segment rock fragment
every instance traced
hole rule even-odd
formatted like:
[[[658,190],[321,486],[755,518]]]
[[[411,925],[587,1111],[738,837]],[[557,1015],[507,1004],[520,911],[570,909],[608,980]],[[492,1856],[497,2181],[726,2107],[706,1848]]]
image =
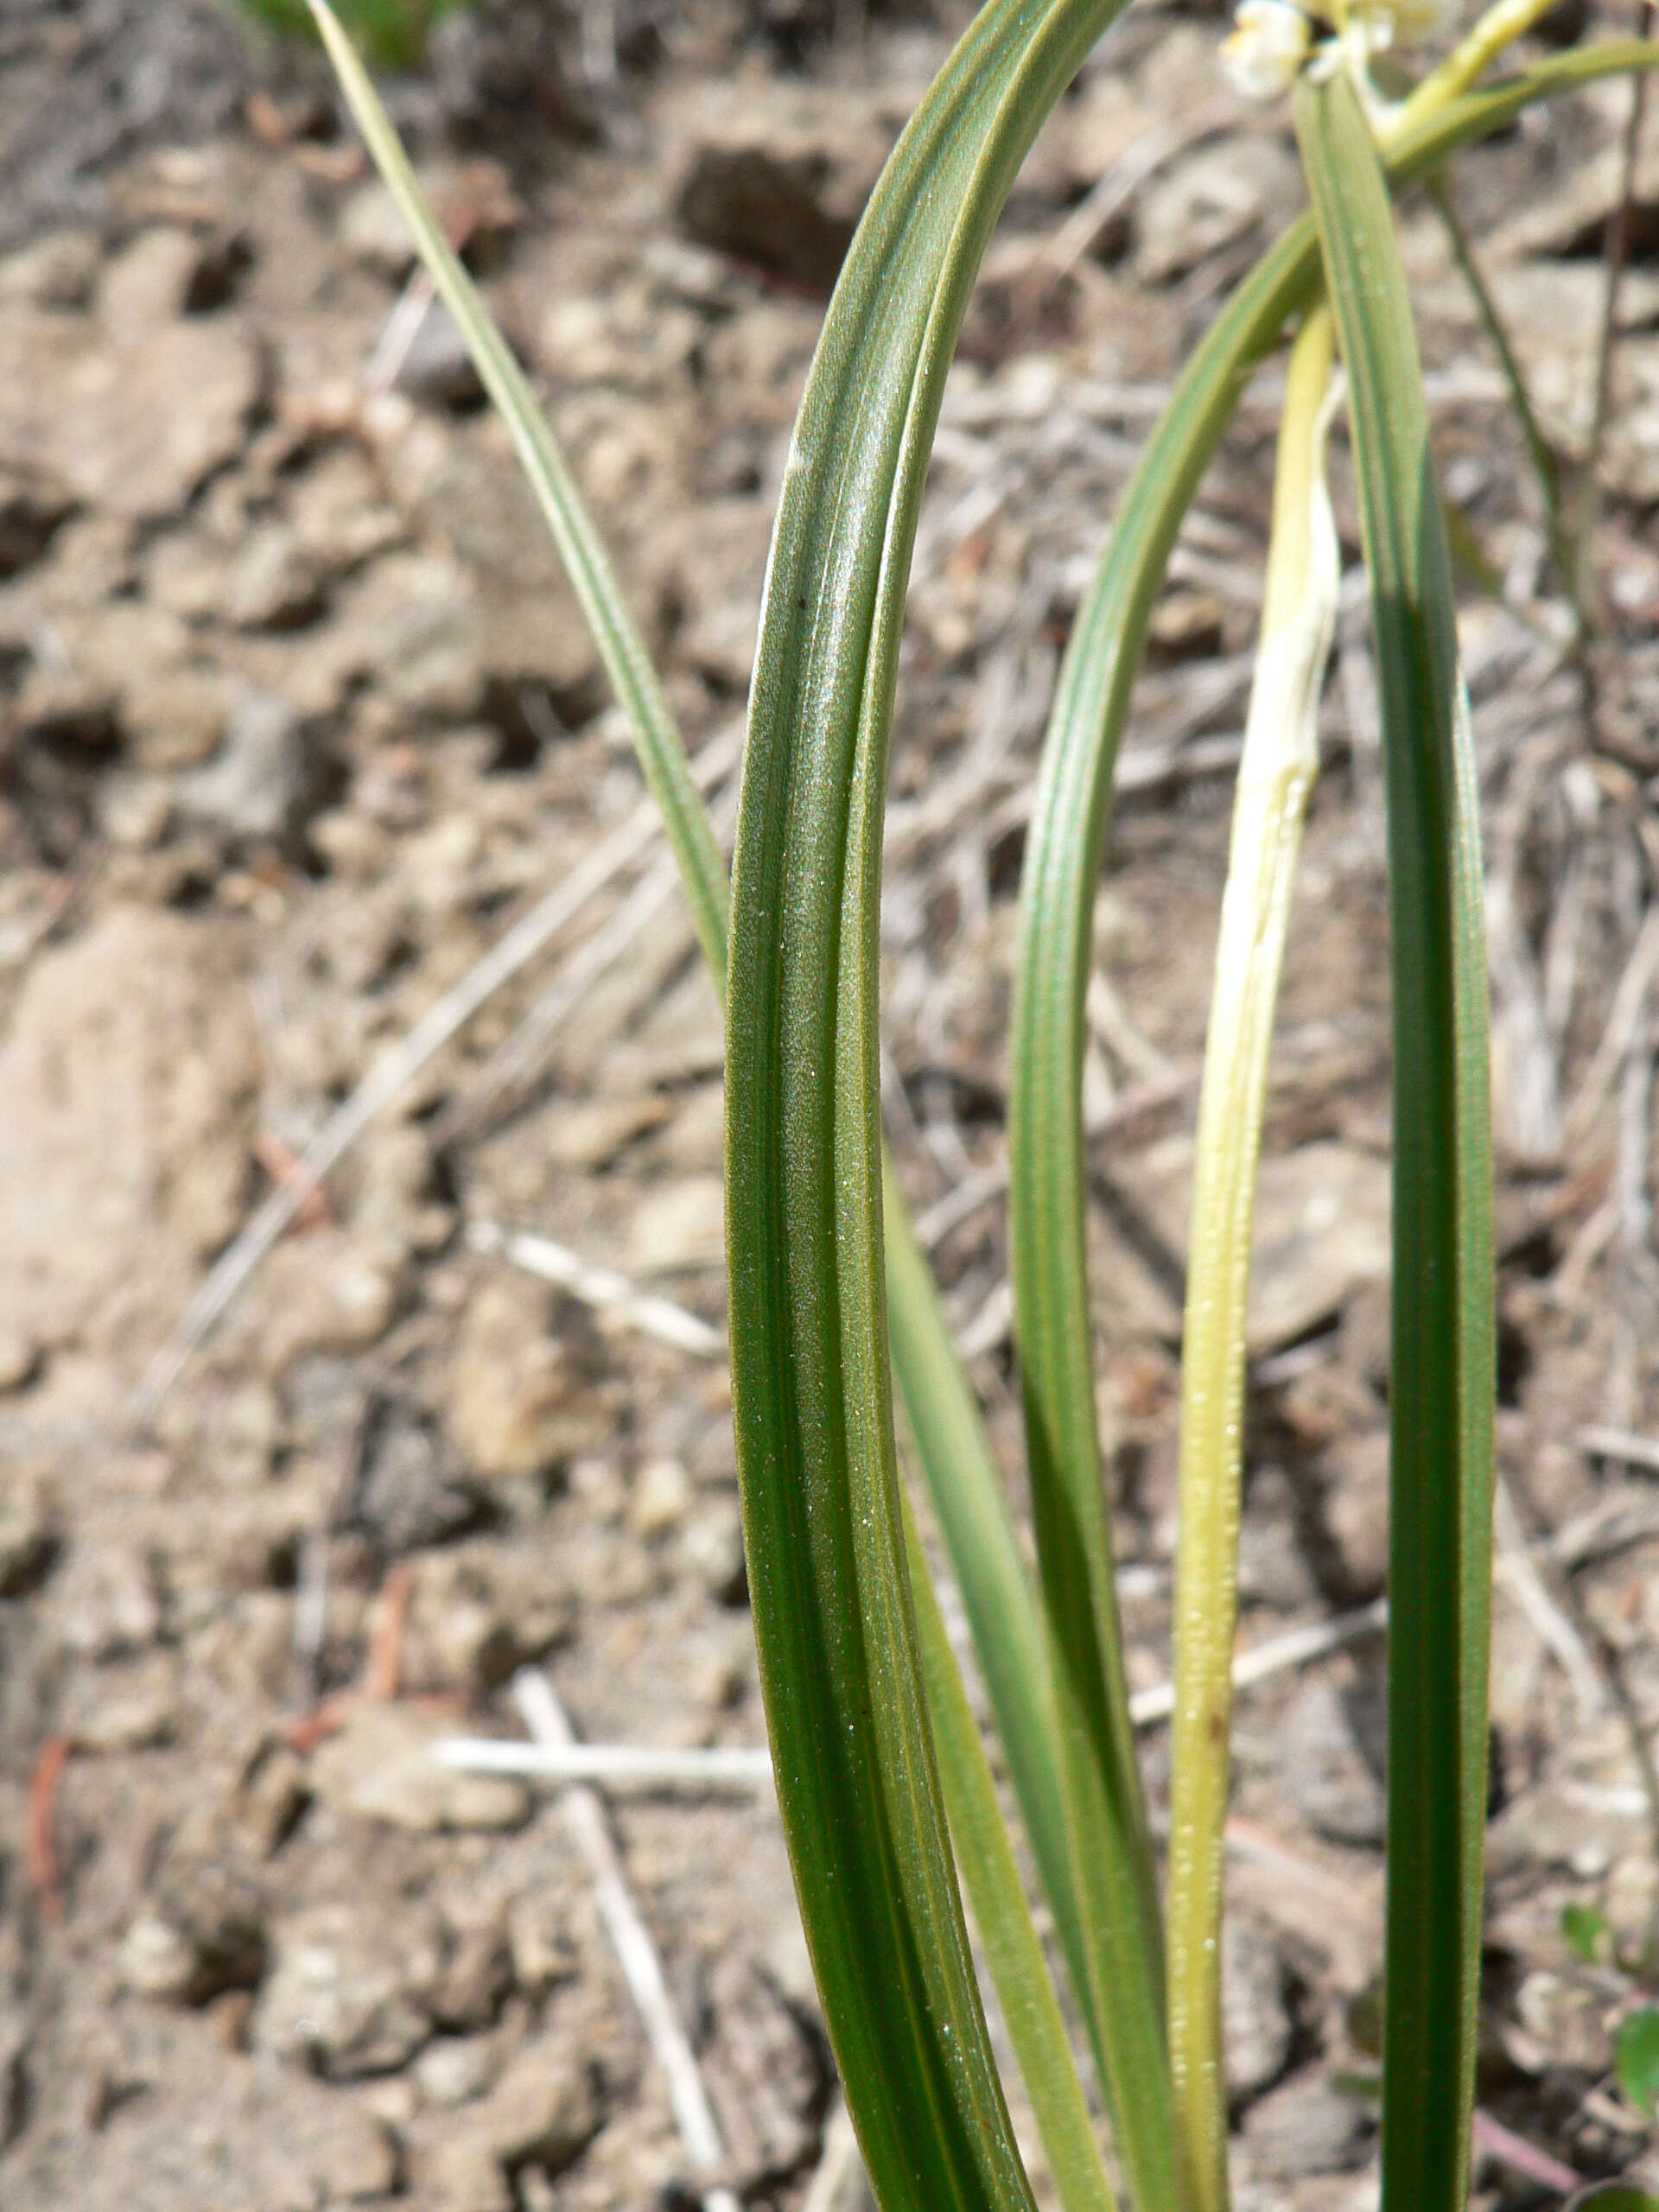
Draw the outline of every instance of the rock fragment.
[[[228,1991],[256,1988],[266,1967],[267,1947],[263,1903],[254,1887],[233,1866],[221,1860],[177,1857],[164,1867],[150,1899],[131,1923],[122,1943],[119,1965],[123,1984],[135,1994],[162,2001],[200,2005]]]
[[[1318,1834],[1337,1842],[1380,1847],[1384,1834],[1384,1800],[1382,1783],[1357,1746],[1352,1719],[1336,1688],[1328,1681],[1314,1678],[1300,1688],[1281,1723],[1279,1738],[1283,1781],[1294,1802]]]
[[[450,1435],[471,1471],[488,1481],[546,1475],[564,1460],[595,1448],[607,1437],[611,1425],[608,1397],[595,1388],[596,1349],[590,1325],[569,1305],[559,1306],[532,1283],[496,1277],[482,1283],[469,1300],[460,1325],[452,1372],[448,1420]]]
[[[17,997],[0,1057],[0,1241],[8,1260],[0,1274],[0,1328],[23,1331],[43,1353],[73,1339],[91,1344],[152,1343],[175,1299],[180,1303],[198,1265],[238,1227],[246,1182],[248,1131],[260,1067],[250,1001],[241,986],[235,932],[176,914],[114,905],[79,937],[35,961]],[[87,1162],[99,1163],[96,1188],[88,1190]]]
[[[514,2202],[511,2178],[529,2169],[555,2175],[579,2155],[601,2123],[603,2113],[593,2068],[582,2053],[555,2037],[543,2037],[522,2048],[491,2092],[452,2127],[423,2159],[416,2179],[442,2212],[501,2212]]]
[[[407,1707],[365,1700],[351,1707],[343,1728],[320,1746],[313,1760],[313,1783],[319,1798],[343,1815],[380,1822],[414,1834],[512,1829],[523,1826],[530,1813],[529,1789],[518,1777],[461,1773],[445,1769],[431,1755],[437,1738],[454,1732],[454,1722]]]
[[[1338,2088],[1318,2071],[1299,2074],[1254,2105],[1244,2122],[1244,2141],[1250,2163],[1263,2177],[1281,2183],[1308,2175],[1351,2171],[1363,2161],[1375,2133],[1375,2121],[1363,2103]]]
[[[53,393],[37,392],[41,451],[76,496],[110,512],[139,521],[162,520],[175,514],[208,476],[237,455],[264,378],[257,350],[245,333],[232,322],[193,319],[148,328],[129,341],[78,350]]]
[[[254,2044],[337,2082],[397,2072],[424,2046],[434,2030],[423,1994],[437,1968],[437,1943],[433,1931],[408,1915],[376,1915],[342,1902],[305,1908],[275,1930],[273,1964],[253,2018]]]
[[[1248,2102],[1270,2088],[1283,2074],[1291,2057],[1294,2030],[1287,1998],[1287,1980],[1284,1962],[1271,1939],[1252,1922],[1234,1912],[1224,1920],[1223,1941],[1223,2000],[1229,2096],[1235,2106]]]

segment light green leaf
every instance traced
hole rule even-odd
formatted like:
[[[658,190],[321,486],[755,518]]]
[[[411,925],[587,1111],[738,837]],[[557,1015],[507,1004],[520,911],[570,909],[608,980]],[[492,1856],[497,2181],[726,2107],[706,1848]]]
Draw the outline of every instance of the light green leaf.
[[[1420,363],[1389,199],[1370,124],[1346,76],[1298,89],[1294,111],[1345,363],[1381,696],[1389,858],[1395,1065],[1388,1855],[1382,2188],[1389,2212],[1458,2212],[1467,2188],[1478,1979],[1487,1750],[1487,1687],[1496,1375],[1487,989],[1476,772],[1457,647],[1449,552],[1431,458]]]
[[[1560,1923],[1561,1936],[1577,1956],[1586,1964],[1593,1964],[1606,1955],[1611,1929],[1605,1916],[1598,1910],[1573,1902],[1563,1908]]]
[[[1065,2212],[1113,2212],[1113,2198],[1054,1991],[1024,1891],[980,1735],[927,1567],[922,1540],[906,1498],[905,1522],[922,1667],[952,1840],[1014,2048],[1027,2087]]]
[[[1646,2117],[1652,2120],[1659,2105],[1659,2009],[1642,2005],[1625,2014],[1619,2023],[1615,2036],[1615,2066],[1621,2090],[1631,2104]]]
[[[724,989],[728,892],[726,872],[704,803],[690,776],[685,749],[645,644],[630,615],[604,545],[528,381],[437,222],[355,49],[325,0],[309,3],[334,68],[382,178],[409,226],[435,289],[460,329],[486,391],[501,415],[558,550],[613,690],[628,715],[638,755],[680,866],[699,944],[719,988]]]

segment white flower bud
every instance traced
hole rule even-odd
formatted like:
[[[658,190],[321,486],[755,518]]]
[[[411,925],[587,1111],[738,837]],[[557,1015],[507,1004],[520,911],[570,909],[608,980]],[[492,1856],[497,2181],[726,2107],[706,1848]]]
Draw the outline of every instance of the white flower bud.
[[[1313,34],[1308,17],[1288,0],[1242,0],[1236,12],[1234,30],[1221,48],[1221,64],[1230,82],[1243,96],[1263,102],[1280,97],[1288,90],[1310,53]]]

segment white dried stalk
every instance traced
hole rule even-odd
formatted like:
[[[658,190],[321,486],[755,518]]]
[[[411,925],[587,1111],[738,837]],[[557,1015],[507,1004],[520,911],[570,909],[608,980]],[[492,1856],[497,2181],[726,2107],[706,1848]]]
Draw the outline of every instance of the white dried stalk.
[[[611,1937],[654,2056],[666,2077],[671,2109],[696,2175],[708,2177],[721,2169],[726,2157],[722,2139],[689,2039],[674,2010],[656,1948],[632,1897],[601,1803],[590,1787],[574,1784],[563,1792],[558,1804],[568,1829],[588,1868],[601,1917]],[[566,1751],[575,1745],[574,1732],[545,1674],[526,1668],[514,1676],[513,1688],[525,1726],[539,1745]],[[739,2199],[730,2187],[712,2181],[701,2194],[704,2212],[741,2212]]]

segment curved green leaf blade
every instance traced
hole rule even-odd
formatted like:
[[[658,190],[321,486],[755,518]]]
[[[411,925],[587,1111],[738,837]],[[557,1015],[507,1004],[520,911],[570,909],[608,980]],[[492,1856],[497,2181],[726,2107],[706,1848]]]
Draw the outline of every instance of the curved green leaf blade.
[[[917,1449],[951,1553],[1014,1784],[1081,2004],[1089,1997],[1061,1814],[1057,1758],[1035,1601],[981,1416],[896,1182],[889,1173],[886,1198],[894,1363]],[[601,546],[546,419],[467,273],[447,243],[351,43],[340,35],[324,0],[315,5],[344,91],[383,177],[395,194],[426,267],[453,312],[481,378],[511,429],[550,528],[571,573],[588,580],[582,603],[604,613],[595,630],[614,689],[629,713],[636,747],[654,790],[671,795],[664,818],[718,988],[724,983],[726,953],[726,880],[706,808],[690,778],[683,745]]]
[[[1341,76],[1296,92],[1294,114],[1346,367],[1381,695],[1389,861],[1395,1052],[1387,1897],[1382,2149],[1383,2204],[1402,2212],[1454,2212],[1466,2195],[1475,2049],[1484,1825],[1496,1360],[1487,988],[1476,770],[1458,654],[1450,558],[1432,463],[1416,341],[1382,169],[1357,92]]]
[[[1009,2134],[968,1960],[926,1723],[899,1515],[882,1273],[876,1018],[877,926],[887,757],[905,583],[944,377],[984,243],[1036,127],[1115,10],[1116,0],[992,0],[959,44],[896,149],[844,265],[797,423],[772,552],[753,689],[734,879],[732,993],[728,1032],[728,1227],[739,1462],[761,1668],[785,1826],[827,2018],[873,2182],[884,2205],[1024,2202],[1028,2192]]]
[[[1244,375],[1316,279],[1312,231],[1300,226],[1267,254],[1230,300],[1196,353],[1147,445],[1116,515],[1110,541],[1072,630],[1050,719],[1024,865],[1009,1121],[1013,1274],[1040,1571],[1051,1630],[1069,1825],[1096,2005],[1107,2044],[1114,2112],[1139,2111],[1173,2147],[1165,2035],[1161,1922],[1128,1701],[1096,1427],[1084,1240],[1082,1029],[1094,899],[1116,754],[1144,632],[1181,518],[1233,409]]]
[[[1073,626],[1050,720],[1027,850],[1010,1107],[1014,1287],[1034,1465],[1044,1461],[1052,1493],[1061,1457],[1069,1459],[1085,1505],[1099,1480],[1083,1230],[1085,1215],[1081,1089],[1083,1014],[1093,895],[1108,824],[1112,779],[1145,630],[1182,517],[1229,420],[1243,379],[1319,283],[1319,245],[1311,216],[1302,218],[1255,263],[1198,345],[1147,444],[1114,518],[1112,532]],[[1397,189],[1419,180],[1460,148],[1502,129],[1529,105],[1565,94],[1601,77],[1659,62],[1652,47],[1624,41],[1554,57],[1491,91],[1457,100],[1402,130],[1390,153],[1389,180]],[[1122,1911],[1113,1913],[1101,1819],[1084,1811],[1078,1826],[1080,1899],[1115,2022],[1121,2027],[1121,1943],[1115,1955],[1101,1939],[1103,1930],[1136,1924],[1143,1885],[1119,1884]],[[1115,1606],[1102,1571],[1090,1593],[1049,1586],[1049,1570],[1066,1578],[1067,1514],[1054,1510],[1044,1561],[1046,1604],[1071,1610],[1081,1631],[1115,1649]],[[1126,1821],[1132,1753],[1114,1750]],[[1112,1743],[1121,1745],[1128,1719],[1113,1722]]]
[[[918,1243],[888,1160],[884,1185],[887,1267],[893,1362],[906,1419],[950,1554],[1012,1780],[1072,1987],[1104,2082],[1104,2048],[1092,2005],[1083,1932],[1071,1871],[1040,1615],[976,1401],[953,1346],[930,1268]]]
[[[907,1496],[904,1513],[920,1658],[950,1833],[1009,2033],[1049,2156],[1064,2212],[1114,2212],[1115,2205],[1053,1987],[1020,1877],[977,1725],[948,1635]]]

